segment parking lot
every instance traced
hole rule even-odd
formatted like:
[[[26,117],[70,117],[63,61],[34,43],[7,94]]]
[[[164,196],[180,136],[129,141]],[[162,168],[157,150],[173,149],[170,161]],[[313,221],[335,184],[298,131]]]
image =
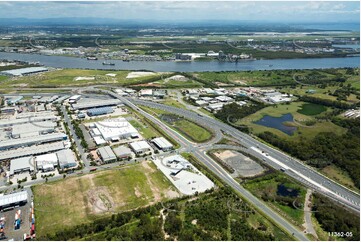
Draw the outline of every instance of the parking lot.
[[[0,217],[4,217],[5,219],[5,225],[4,230],[5,236],[8,240],[13,239],[16,241],[22,241],[25,233],[29,235],[30,229],[30,214],[31,202],[29,201],[23,206],[16,207],[10,210],[2,212],[0,212]],[[15,230],[14,228],[15,214],[19,209],[21,212],[21,222],[20,229]]]

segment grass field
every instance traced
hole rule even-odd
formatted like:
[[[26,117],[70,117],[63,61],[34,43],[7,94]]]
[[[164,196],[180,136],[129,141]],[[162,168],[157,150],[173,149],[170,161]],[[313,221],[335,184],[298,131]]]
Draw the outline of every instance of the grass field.
[[[277,194],[278,185],[282,184],[291,189],[295,189],[299,191],[299,193],[297,196],[297,201],[301,201],[303,202],[305,198],[306,190],[302,187],[286,177],[284,174],[277,173],[277,175],[273,174],[267,175],[262,178],[247,181],[243,186],[250,191],[256,196],[264,200],[273,207],[281,213],[281,214],[296,225],[301,226],[303,222],[303,217],[304,213],[301,209],[296,209],[292,204],[285,205],[282,199],[283,196]],[[285,197],[283,198],[286,199],[296,200],[296,197],[293,198]]]
[[[289,139],[298,139],[311,138],[315,137],[318,133],[323,132],[332,132],[336,134],[342,134],[347,131],[343,128],[338,126],[329,121],[320,121],[308,127],[305,123],[316,120],[313,117],[299,113],[298,110],[302,110],[303,105],[308,104],[303,102],[293,102],[289,104],[284,104],[280,105],[267,107],[239,121],[239,124],[248,125],[253,133],[258,134],[267,131],[269,131],[281,137]],[[273,128],[267,127],[253,123],[254,122],[260,120],[263,116],[268,115],[274,117],[279,117],[290,112],[293,116],[295,122],[288,123],[286,124],[292,126],[297,127],[297,131],[290,136],[277,129]]]
[[[176,117],[178,116],[171,114],[170,114],[162,110],[142,106],[142,109],[146,110],[146,111],[155,116],[158,116],[164,122],[184,136],[191,141],[200,143],[205,142],[211,139],[213,136],[212,132],[205,128],[200,126],[193,122],[186,119],[182,119],[172,122],[166,122],[164,118],[162,118],[162,115],[168,116],[169,115]]]
[[[281,92],[284,92],[296,95],[302,95],[300,96],[306,95],[319,98],[331,100],[337,100],[337,97],[328,94],[329,91],[333,93],[336,89],[340,89],[339,88],[338,86],[328,86],[325,88],[320,88],[314,85],[310,86],[305,87],[307,86],[302,87],[298,86],[296,88],[292,87],[286,87],[281,89]],[[351,94],[347,99],[348,104],[349,103],[356,103],[360,101],[355,94]],[[308,90],[313,90],[316,92],[313,94],[308,93]]]
[[[176,100],[169,98],[165,100],[162,103],[166,105],[173,106],[179,108],[181,108],[185,109],[186,107],[181,103]]]
[[[297,112],[298,112],[305,115],[311,116],[319,114],[327,110],[327,108],[325,106],[317,104],[309,103],[306,104],[306,103],[301,106],[302,109],[298,110]]]
[[[61,70],[56,70],[43,73],[36,75],[14,78],[10,81],[5,82],[0,79],[0,84],[4,87],[54,87],[77,86],[82,86],[100,84],[128,85],[133,85],[142,83],[146,83],[149,78],[149,82],[154,81],[157,77],[161,78],[161,74],[154,75],[128,79],[125,77],[131,72],[127,71],[97,70],[68,69],[63,69]],[[95,78],[90,80],[76,80],[77,77]],[[111,73],[116,74],[116,77],[110,77],[105,75]]]
[[[188,120],[184,119],[177,121],[171,125],[182,134],[184,135],[191,140],[198,143],[206,142],[212,138],[212,133],[208,130]]]
[[[320,170],[320,172],[324,174],[331,179],[332,179],[349,188],[357,192],[359,192],[359,190],[346,172],[342,170],[338,167],[334,165],[329,165]]]
[[[163,175],[151,162],[145,162],[116,170],[98,172],[78,177],[67,178],[63,180],[35,186],[33,187],[37,233],[40,236],[46,233],[51,233],[66,227],[70,227],[80,223],[86,223],[103,216],[108,216],[113,212],[129,210],[155,203],[160,201],[179,196],[175,189]]]
[[[133,125],[139,132],[143,137],[143,138],[148,139],[156,136],[159,135],[157,132],[150,127],[149,127],[145,124],[138,120],[130,120],[129,123]]]

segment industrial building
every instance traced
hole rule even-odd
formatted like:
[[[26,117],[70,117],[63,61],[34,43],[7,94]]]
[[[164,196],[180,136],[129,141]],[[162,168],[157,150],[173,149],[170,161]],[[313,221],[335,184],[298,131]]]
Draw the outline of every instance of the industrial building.
[[[35,169],[35,162],[33,157],[31,156],[26,156],[28,157],[17,158],[19,159],[14,159],[10,161],[10,175],[12,175],[24,172],[33,172]]]
[[[77,102],[81,97],[81,95],[74,95],[70,97],[68,101],[68,102],[72,104]]]
[[[163,137],[158,137],[160,138],[154,138],[152,141],[152,143],[154,143],[156,147],[162,150],[163,151],[168,151],[172,149],[173,149],[173,145],[167,140]]]
[[[101,121],[94,123],[96,129],[92,129],[94,133],[95,132],[99,132],[104,140],[107,141],[117,141],[122,139],[133,138],[139,137],[139,134],[137,130],[124,118],[118,118],[114,119],[109,119]],[[98,129],[98,131],[95,130]]]
[[[105,163],[109,163],[113,162],[117,160],[116,156],[110,147],[111,146],[106,146],[104,147],[100,147],[98,150],[98,154],[101,158],[104,164]]]
[[[56,154],[57,153],[49,153],[51,154],[46,154],[35,157],[37,169],[40,170],[42,170],[44,172],[53,171],[58,165],[58,158]]]
[[[118,159],[122,159],[131,158],[133,157],[133,153],[130,148],[129,148],[125,146],[120,146],[113,149],[113,150]]]
[[[67,139],[66,135],[62,133],[52,133],[54,134],[39,135],[39,136],[24,138],[17,139],[13,139],[2,141],[1,140],[0,146],[0,150],[13,149],[19,148],[21,147],[34,145],[39,144],[48,143]]]
[[[22,124],[13,126],[12,129],[11,134],[12,138],[22,138],[40,135],[43,134],[52,133],[54,132],[57,125],[55,122],[49,121],[41,121],[43,122],[38,122],[34,123],[30,122],[31,123]]]
[[[73,152],[69,149],[65,149],[57,152],[56,154],[58,158],[59,168],[62,169],[70,168],[78,166],[77,165],[77,163],[74,157],[74,156]]]
[[[4,75],[15,76],[21,76],[33,74],[44,72],[48,71],[48,69],[44,67],[29,67],[28,68],[24,68],[9,70],[3,71],[0,73]]]
[[[88,116],[96,116],[100,115],[109,114],[114,112],[113,108],[109,107],[102,107],[100,108],[95,108],[89,109],[86,111]]]
[[[53,114],[49,114],[46,116],[36,116],[13,119],[6,119],[0,120],[0,127],[8,127],[17,125],[21,124],[25,124],[31,122],[31,123],[47,121],[48,120],[52,121],[56,121],[59,120],[59,117],[58,117]]]
[[[90,99],[92,100],[88,100],[85,102],[73,103],[72,101],[72,108],[75,110],[79,110],[95,108],[100,107],[116,106],[121,104],[121,101],[117,99]],[[70,99],[69,98],[69,103],[71,103]]]
[[[9,105],[11,105],[15,104],[24,98],[22,97],[24,96],[5,96],[6,103]]]
[[[0,161],[10,159],[20,158],[21,157],[34,155],[43,154],[56,151],[61,150],[65,148],[64,142],[60,141],[61,142],[55,142],[47,144],[41,144],[34,147],[34,146],[27,147],[23,147],[16,149],[1,151],[0,154]]]
[[[132,150],[133,150],[135,154],[139,155],[147,153],[152,151],[152,149],[150,145],[145,141],[136,141],[138,142],[134,142],[130,143],[130,146]]]
[[[4,195],[2,193],[0,196],[0,210],[2,210],[5,208],[24,205],[28,200],[28,195],[27,191],[20,191],[22,192],[18,192]]]

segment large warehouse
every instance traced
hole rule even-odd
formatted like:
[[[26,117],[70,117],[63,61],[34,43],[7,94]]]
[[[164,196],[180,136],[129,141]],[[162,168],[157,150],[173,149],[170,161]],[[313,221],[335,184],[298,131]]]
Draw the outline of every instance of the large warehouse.
[[[99,131],[104,140],[109,141],[117,141],[122,139],[139,137],[139,134],[137,130],[124,118],[118,118],[116,119],[109,119],[102,121],[96,122],[95,125],[96,127]]]
[[[77,163],[74,157],[74,156],[73,152],[69,149],[63,149],[65,150],[58,151],[57,154],[59,164],[59,168],[62,169],[70,168],[78,166],[77,165]]]
[[[97,100],[93,100],[93,99],[86,102],[79,102],[75,104],[72,104],[73,109],[77,110],[88,109],[99,107],[117,106],[117,105],[121,104],[121,101],[117,99],[107,99],[103,100],[101,99]]]
[[[95,116],[107,114],[113,113],[115,111],[110,107],[103,107],[99,108],[95,108],[89,109],[86,111],[88,116]]]
[[[12,76],[22,76],[27,75],[34,74],[42,72],[44,72],[48,71],[48,69],[44,67],[29,67],[27,68],[23,68],[10,70],[2,71],[1,74]]]
[[[0,146],[0,150],[12,149],[39,144],[48,143],[56,141],[64,140],[68,139],[66,135],[62,133],[53,133],[51,134],[41,135],[33,137],[5,140],[7,141],[1,141]]]

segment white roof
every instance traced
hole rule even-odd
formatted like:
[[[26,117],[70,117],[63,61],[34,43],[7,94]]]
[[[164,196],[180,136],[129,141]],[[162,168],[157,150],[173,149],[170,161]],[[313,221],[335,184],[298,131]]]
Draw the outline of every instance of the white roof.
[[[160,138],[156,138],[151,141],[154,142],[156,145],[162,149],[168,148],[172,148],[173,146],[170,142],[163,137],[158,137]]]
[[[131,148],[136,151],[140,151],[149,150],[151,149],[151,146],[145,141],[138,141],[136,142],[130,143]]]
[[[41,121],[43,122],[29,123],[21,124],[13,126],[12,134],[14,135],[16,134],[20,134],[22,137],[22,134],[26,133],[30,133],[43,131],[52,130],[56,127],[56,123],[52,121]]]
[[[216,98],[216,99],[222,102],[226,102],[234,100],[233,99],[229,97],[225,96],[219,96],[217,97]]]
[[[140,92],[140,95],[152,95],[153,94],[153,90],[151,89],[144,89],[140,90],[139,94]]]
[[[137,130],[124,118],[119,118],[115,119],[109,119],[101,121],[95,123],[96,126],[99,130],[102,136],[105,140],[118,139],[122,137],[125,137],[135,135],[139,136],[139,134]]]
[[[10,161],[10,174],[14,174],[14,171],[26,169],[28,169],[32,171],[34,170],[34,160],[32,156],[26,156],[28,157],[17,158],[19,159],[14,159]]]
[[[69,100],[76,100],[80,99],[81,95],[74,95],[70,97]]]
[[[1,208],[3,206],[9,205],[14,203],[18,203],[23,201],[27,201],[28,197],[28,195],[27,191],[22,191],[20,192],[14,193],[1,196],[0,197],[0,204]]]
[[[96,144],[99,145],[107,143],[106,142],[102,137],[96,136],[94,137],[93,137]]]
[[[96,136],[100,136],[101,134],[98,128],[93,128],[92,131],[95,137]]]
[[[43,166],[43,167],[49,164],[53,165],[57,165],[58,161],[58,157],[57,157],[56,153],[49,153],[51,154],[46,154],[38,156],[36,156],[37,167],[38,166]]]
[[[215,104],[210,104],[208,107],[211,109],[216,109],[221,108],[225,105],[222,103],[213,103]]]
[[[60,165],[71,164],[76,164],[76,161],[74,157],[73,152],[69,149],[66,149],[56,152],[58,159]]]

